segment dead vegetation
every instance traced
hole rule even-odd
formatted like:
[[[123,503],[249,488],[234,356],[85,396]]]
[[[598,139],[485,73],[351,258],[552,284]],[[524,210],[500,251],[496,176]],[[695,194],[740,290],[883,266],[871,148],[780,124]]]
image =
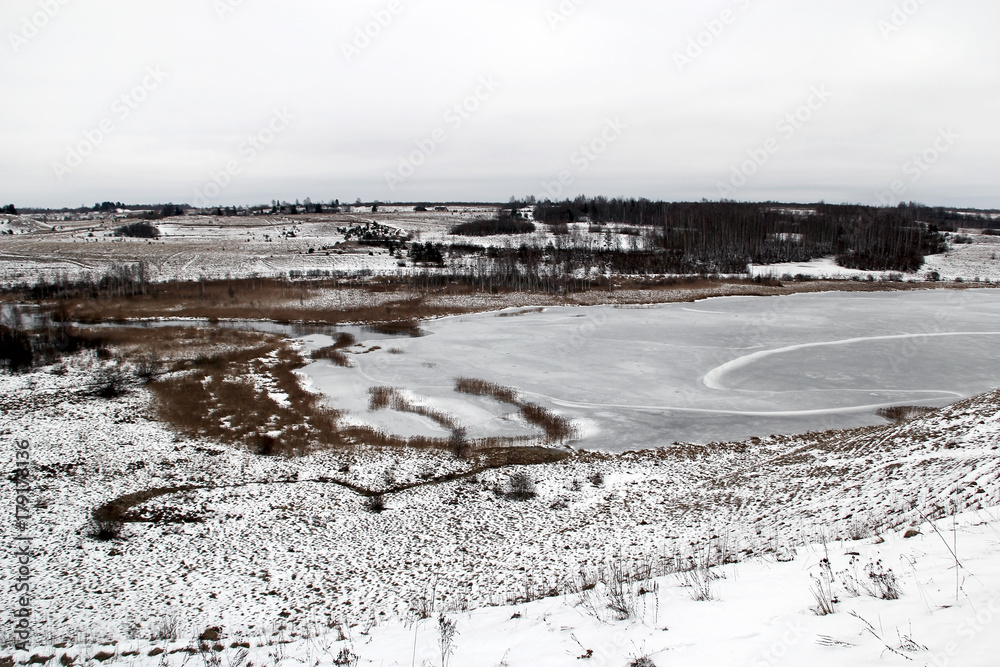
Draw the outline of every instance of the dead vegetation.
[[[374,387],[369,390],[370,396],[370,409],[374,411],[388,409],[420,415],[432,420],[455,435],[464,435],[464,430],[461,426],[452,416],[424,405],[415,404],[407,399],[399,389],[387,387]]]
[[[894,407],[882,408],[875,411],[877,415],[893,422],[900,423],[934,412],[936,408],[921,406],[892,406]]]
[[[458,378],[455,382],[455,390],[466,394],[491,397],[498,401],[509,404],[518,408],[523,418],[530,423],[542,429],[545,434],[546,443],[561,443],[576,437],[577,432],[571,421],[554,413],[540,405],[520,400],[518,392],[511,388],[481,379],[471,378]]]
[[[535,307],[533,308],[529,308],[512,311],[507,311],[498,313],[497,316],[502,318],[522,316],[530,314],[542,313],[546,309],[543,307]]]
[[[142,282],[142,289],[118,290],[96,290],[87,284],[51,284],[42,289],[16,289],[0,295],[2,301],[19,300],[36,302],[60,321],[92,323],[168,317],[211,319],[241,319],[336,324],[351,323],[389,325],[389,333],[413,335],[414,324],[424,319],[497,309],[496,299],[505,301],[501,307],[521,306],[529,309],[510,314],[528,314],[533,308],[564,304],[639,304],[695,301],[708,296],[741,295],[769,296],[802,292],[835,291],[876,291],[926,289],[927,283],[832,281],[821,280],[783,284],[731,278],[654,276],[616,276],[613,282],[590,285],[590,289],[553,292],[493,285],[488,288],[464,282],[461,277],[435,273],[411,277],[388,276],[320,279],[254,278],[227,280],[174,281],[162,283]],[[934,289],[966,289],[974,286],[969,284],[933,283]],[[323,297],[332,293],[339,295],[334,304]]]
[[[518,394],[514,389],[481,379],[473,378],[458,378],[455,382],[455,389],[457,392],[480,396],[486,396],[491,397],[500,402],[516,405],[518,404]]]
[[[325,347],[314,351],[311,355],[313,359],[326,359],[341,367],[349,367],[353,366],[343,350],[356,344],[356,340],[354,336],[346,332],[342,332],[337,335],[335,344],[331,346]]]
[[[395,320],[370,324],[367,329],[377,334],[417,337],[424,335],[424,332],[420,329],[418,320],[413,319],[406,320]]]
[[[294,373],[305,361],[279,337],[230,330],[237,344],[229,349],[212,354],[200,353],[195,358],[175,362],[172,375],[155,380],[149,385],[153,393],[158,416],[180,432],[193,437],[205,437],[229,444],[245,447],[262,455],[298,455],[320,448],[343,446],[344,440],[338,426],[339,413],[322,404],[320,397],[303,389]]]

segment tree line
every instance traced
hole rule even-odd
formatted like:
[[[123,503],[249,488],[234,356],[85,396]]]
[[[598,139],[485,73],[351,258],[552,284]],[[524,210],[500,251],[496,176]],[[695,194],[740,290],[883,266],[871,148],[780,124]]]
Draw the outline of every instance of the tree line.
[[[821,204],[811,207],[791,207],[773,203],[702,202],[698,203],[674,203],[637,199],[579,198],[571,201],[539,203],[534,209],[535,220],[550,226],[585,221],[596,225],[611,224],[633,226],[645,230],[645,252],[663,256],[642,260],[649,263],[731,273],[744,272],[748,264],[764,264],[801,261],[833,254],[843,266],[865,270],[915,271],[922,267],[924,255],[940,252],[944,249],[940,211],[912,204],[891,208],[854,205]]]

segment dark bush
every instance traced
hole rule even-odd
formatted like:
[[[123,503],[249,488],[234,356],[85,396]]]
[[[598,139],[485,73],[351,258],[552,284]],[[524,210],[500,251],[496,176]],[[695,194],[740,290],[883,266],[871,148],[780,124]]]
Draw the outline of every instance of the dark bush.
[[[450,230],[450,234],[464,236],[481,236],[527,234],[535,232],[536,228],[533,223],[525,221],[512,217],[506,218],[478,219],[456,225]]]
[[[410,246],[409,255],[414,264],[431,264],[439,266],[444,266],[443,247],[441,244],[434,245],[430,242],[423,244],[415,242]]]
[[[123,225],[115,230],[114,235],[118,237],[124,237],[154,239],[159,238],[160,234],[158,228],[145,221],[140,221]]]
[[[94,540],[103,541],[111,541],[119,539],[121,536],[123,524],[120,520],[101,517],[94,515],[88,527],[87,536]]]
[[[34,355],[31,343],[31,336],[23,330],[15,330],[0,324],[0,360],[5,368],[14,373],[23,372],[31,368],[34,362]]]
[[[524,501],[532,499],[537,496],[535,482],[532,476],[527,471],[517,471],[508,480],[507,491],[506,496],[515,500]]]
[[[109,399],[118,397],[126,393],[128,386],[128,377],[124,370],[117,363],[104,366],[95,373],[94,381],[92,387],[92,395],[102,398]]]
[[[365,507],[369,512],[377,514],[384,512],[387,508],[385,498],[383,494],[376,494],[366,498],[365,503]]]

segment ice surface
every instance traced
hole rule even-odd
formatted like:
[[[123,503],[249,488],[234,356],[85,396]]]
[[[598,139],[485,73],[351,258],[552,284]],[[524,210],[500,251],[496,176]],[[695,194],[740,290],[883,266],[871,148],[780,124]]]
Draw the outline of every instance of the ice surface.
[[[1000,292],[993,289],[914,292],[802,294],[778,297],[725,297],[695,303],[636,308],[594,307],[554,307],[509,318],[490,313],[445,318],[425,324],[426,337],[376,341],[383,349],[350,356],[356,367],[347,369],[321,362],[304,369],[318,389],[363,421],[403,435],[430,432],[426,420],[385,412],[369,413],[364,404],[369,386],[385,385],[408,389],[428,404],[457,416],[475,437],[526,433],[507,406],[454,393],[456,377],[479,377],[516,388],[527,398],[579,422],[583,436],[575,446],[616,451],[663,446],[676,441],[698,443],[880,423],[876,408],[897,405],[941,406],[999,386],[1000,374]]]

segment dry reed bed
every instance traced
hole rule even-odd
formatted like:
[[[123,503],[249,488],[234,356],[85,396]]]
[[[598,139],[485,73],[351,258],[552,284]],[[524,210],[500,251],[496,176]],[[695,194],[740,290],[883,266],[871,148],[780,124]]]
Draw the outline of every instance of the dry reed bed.
[[[542,406],[520,400],[520,396],[515,389],[477,378],[458,378],[455,382],[455,390],[466,394],[491,397],[498,401],[517,407],[525,420],[543,430],[547,443],[562,443],[572,439],[577,436],[577,431],[570,420],[555,414]]]
[[[362,281],[328,280],[246,279],[150,284],[149,293],[124,297],[70,292],[60,297],[38,301],[52,314],[63,321],[94,323],[166,317],[189,317],[207,319],[266,319],[281,322],[342,323],[409,323],[430,318],[515,307],[692,302],[711,296],[740,295],[770,296],[803,292],[836,291],[864,292],[921,289],[964,289],[977,287],[973,284],[860,282],[843,280],[819,280],[806,282],[761,284],[746,280],[729,279],[620,276],[612,287],[562,295],[504,289],[491,292],[452,282],[426,289],[415,289],[410,280],[383,276]],[[337,300],[327,298],[336,292]]]
[[[342,332],[337,335],[335,344],[331,346],[325,347],[314,351],[311,355],[313,359],[326,359],[341,367],[350,367],[353,365],[342,350],[356,344],[356,340],[354,336],[346,332]]]

